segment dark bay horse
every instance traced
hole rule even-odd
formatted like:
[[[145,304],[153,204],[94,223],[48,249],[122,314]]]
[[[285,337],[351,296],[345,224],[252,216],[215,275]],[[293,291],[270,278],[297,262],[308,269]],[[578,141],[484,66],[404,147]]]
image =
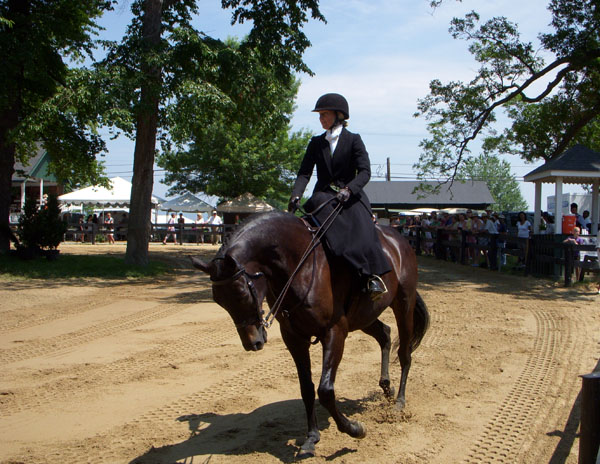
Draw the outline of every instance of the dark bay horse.
[[[417,292],[417,266],[415,254],[406,239],[393,228],[378,226],[379,237],[393,270],[382,277],[389,292],[374,303],[362,289],[352,270],[342,263],[327,257],[325,248],[319,244],[298,271],[282,301],[281,310],[275,316],[279,322],[283,339],[295,362],[308,421],[308,435],[299,453],[304,456],[314,454],[315,444],[321,439],[314,408],[315,388],[312,380],[309,350],[313,337],[321,343],[323,351],[322,376],[317,390],[320,402],[331,414],[339,430],[357,438],[366,436],[366,428],[359,421],[350,421],[336,408],[334,386],[338,366],[342,358],[345,340],[350,331],[361,330],[375,338],[381,347],[381,371],[379,383],[387,397],[393,398],[388,369],[391,345],[390,328],[377,318],[389,305],[393,309],[399,333],[398,353],[401,366],[401,381],[396,401],[399,408],[404,407],[406,382],[411,363],[411,354],[421,341],[429,325],[429,316],[426,306]],[[238,228],[212,261],[205,262],[192,257],[193,265],[210,275],[214,300],[228,311],[235,324],[244,348],[249,351],[261,350],[268,339],[261,306],[265,297],[271,308],[311,242],[312,235],[307,225],[300,219],[289,213],[274,212],[253,216]]]

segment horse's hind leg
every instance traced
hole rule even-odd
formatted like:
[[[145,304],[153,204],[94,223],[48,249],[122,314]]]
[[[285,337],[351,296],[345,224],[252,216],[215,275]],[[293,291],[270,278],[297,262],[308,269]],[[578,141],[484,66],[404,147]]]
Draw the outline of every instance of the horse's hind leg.
[[[381,350],[381,371],[379,385],[382,389],[386,397],[391,400],[394,396],[394,389],[390,386],[389,368],[389,364],[391,344],[391,328],[377,319],[376,321],[366,328],[362,329],[362,331],[376,339],[380,346]]]
[[[412,359],[412,352],[411,341],[413,337],[414,323],[412,305],[399,295],[392,303],[392,307],[394,312],[397,324],[399,336],[399,340],[398,355],[401,367],[401,379],[398,394],[396,401],[396,405],[398,409],[403,409],[406,403],[405,394],[407,380],[411,365]]]

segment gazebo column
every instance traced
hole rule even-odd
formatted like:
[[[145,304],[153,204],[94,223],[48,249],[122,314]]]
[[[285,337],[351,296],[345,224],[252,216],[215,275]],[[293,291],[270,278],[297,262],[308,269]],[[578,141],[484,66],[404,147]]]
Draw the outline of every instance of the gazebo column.
[[[21,185],[21,202],[20,207],[22,213],[24,209],[24,207],[26,196],[26,186],[27,182],[25,179]]]
[[[592,226],[591,232],[594,236],[598,233],[599,227],[599,216],[600,214],[599,209],[600,187],[600,180],[596,179],[592,186],[592,210],[591,214]]]
[[[535,201],[534,210],[534,234],[540,234],[541,212],[542,181],[535,181],[535,198],[534,203]]]
[[[555,184],[555,215],[554,213],[555,221],[555,234],[562,234],[562,207],[563,185],[563,177],[556,177]]]
[[[43,197],[44,179],[42,178],[40,178],[39,191],[40,189],[40,208],[44,207],[43,206]]]

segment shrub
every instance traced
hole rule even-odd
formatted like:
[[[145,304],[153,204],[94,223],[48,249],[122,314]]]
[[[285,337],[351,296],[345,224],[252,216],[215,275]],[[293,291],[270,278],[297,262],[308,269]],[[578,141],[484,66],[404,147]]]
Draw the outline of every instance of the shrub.
[[[38,210],[35,199],[27,198],[25,202],[23,213],[19,220],[18,231],[18,235],[25,248],[36,249],[42,248],[47,249],[56,249],[62,240],[67,228],[67,224],[60,219],[60,210],[56,196],[50,195],[43,209]]]

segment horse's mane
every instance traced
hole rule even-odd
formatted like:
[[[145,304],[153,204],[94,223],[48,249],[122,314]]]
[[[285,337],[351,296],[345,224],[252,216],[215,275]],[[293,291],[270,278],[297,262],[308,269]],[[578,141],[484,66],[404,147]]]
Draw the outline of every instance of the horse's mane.
[[[254,214],[242,220],[229,237],[226,244],[218,251],[217,256],[224,256],[227,250],[241,240],[247,240],[249,234],[251,234],[255,229],[260,230],[262,234],[266,225],[276,219],[288,219],[292,217],[290,214],[279,210],[272,210],[274,211]]]

